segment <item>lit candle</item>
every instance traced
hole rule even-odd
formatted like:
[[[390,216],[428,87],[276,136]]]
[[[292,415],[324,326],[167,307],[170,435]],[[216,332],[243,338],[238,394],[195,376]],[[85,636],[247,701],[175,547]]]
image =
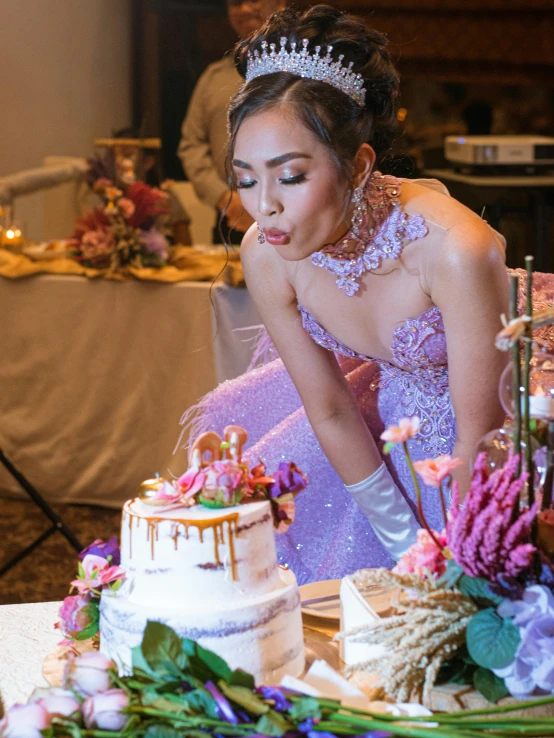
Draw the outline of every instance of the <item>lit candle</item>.
[[[14,226],[10,226],[3,231],[1,237],[1,245],[8,248],[20,247],[23,243],[22,231],[18,227]]]

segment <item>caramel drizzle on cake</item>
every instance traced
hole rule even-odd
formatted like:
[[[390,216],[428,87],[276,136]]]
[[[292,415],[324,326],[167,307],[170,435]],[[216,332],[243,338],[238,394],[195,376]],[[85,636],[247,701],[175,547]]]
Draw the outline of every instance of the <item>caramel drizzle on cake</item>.
[[[239,516],[238,512],[227,513],[218,517],[204,520],[174,520],[162,517],[136,515],[131,508],[131,501],[124,504],[123,519],[129,514],[129,558],[132,558],[132,519],[136,516],[138,528],[142,519],[146,520],[147,528],[147,540],[151,545],[151,554],[153,561],[155,557],[155,543],[159,538],[159,531],[158,527],[161,522],[172,523],[172,538],[177,551],[181,525],[183,529],[182,534],[187,541],[189,537],[189,528],[193,527],[198,530],[200,543],[204,543],[204,532],[209,529],[213,530],[214,553],[215,562],[218,566],[223,563],[220,556],[219,546],[225,544],[225,526],[227,530],[227,537],[232,578],[235,582],[238,578],[237,571],[237,561],[235,549],[235,538],[237,534],[237,524]]]

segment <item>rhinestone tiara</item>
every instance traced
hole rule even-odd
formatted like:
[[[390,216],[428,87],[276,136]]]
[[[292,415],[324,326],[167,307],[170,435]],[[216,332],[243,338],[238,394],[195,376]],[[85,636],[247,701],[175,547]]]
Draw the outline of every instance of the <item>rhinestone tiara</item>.
[[[302,48],[300,52],[296,52],[297,42],[290,42],[290,51],[286,48],[289,40],[285,37],[280,37],[280,49],[277,53],[275,43],[268,44],[265,40],[261,45],[262,50],[261,54],[257,49],[252,53],[248,51],[248,57],[246,75],[246,81],[262,76],[283,71],[305,78],[321,81],[331,85],[348,95],[360,106],[364,107],[366,91],[363,85],[363,76],[352,71],[353,62],[349,63],[348,67],[342,65],[343,54],[339,55],[338,60],[334,62],[331,55],[333,49],[332,45],[327,46],[326,56],[320,56],[321,46],[315,46],[315,54],[308,53],[308,39],[302,39]]]

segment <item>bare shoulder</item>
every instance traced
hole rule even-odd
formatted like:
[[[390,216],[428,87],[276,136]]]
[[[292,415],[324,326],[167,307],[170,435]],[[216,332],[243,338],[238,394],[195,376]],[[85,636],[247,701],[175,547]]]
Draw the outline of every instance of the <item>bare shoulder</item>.
[[[448,230],[461,221],[465,221],[478,223],[482,222],[480,217],[460,202],[449,195],[445,187],[443,191],[407,179],[402,186],[402,208],[410,214],[420,214],[428,223],[432,223],[442,229]]]
[[[272,247],[266,243],[260,244],[257,239],[258,235],[255,223],[247,231],[242,241],[240,251],[241,260],[247,285],[255,300],[264,295],[270,296],[274,294],[289,298],[295,295],[288,279],[283,261]]]

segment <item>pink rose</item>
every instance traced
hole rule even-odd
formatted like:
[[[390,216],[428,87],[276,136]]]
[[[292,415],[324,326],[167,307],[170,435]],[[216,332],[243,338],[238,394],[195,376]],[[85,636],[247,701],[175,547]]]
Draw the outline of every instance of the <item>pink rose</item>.
[[[94,182],[93,188],[95,191],[100,192],[105,189],[113,186],[112,181],[105,177],[101,177]]]
[[[244,469],[234,460],[213,461],[203,470],[204,478],[202,489],[202,497],[206,500],[216,500],[221,503],[231,505],[236,504],[241,499],[245,476]]]
[[[451,474],[452,470],[462,463],[462,459],[458,458],[453,458],[449,455],[443,455],[433,459],[427,459],[420,461],[415,461],[413,464],[415,470],[421,477],[424,483],[431,486],[440,487],[442,481]]]
[[[90,604],[90,596],[81,594],[79,595],[69,596],[65,598],[59,612],[60,621],[59,626],[65,635],[74,638],[83,630],[90,625],[93,619],[92,615],[83,610]]]
[[[123,216],[127,219],[131,218],[134,213],[136,208],[134,202],[128,198],[123,197],[118,200],[117,204]]]
[[[184,498],[187,499],[200,492],[203,486],[205,478],[204,472],[198,467],[190,467],[177,481],[177,485],[183,494]]]
[[[414,573],[422,577],[429,574],[437,578],[443,575],[446,569],[447,560],[425,529],[420,529],[417,533],[417,541],[409,548],[407,552],[399,561],[392,571],[398,574],[405,574]],[[447,541],[446,530],[439,534],[435,531],[435,536],[442,547],[446,549]]]
[[[102,653],[97,651],[91,651],[69,659],[66,664],[64,676],[64,686],[75,691],[82,696],[91,696],[109,690],[111,686],[111,677],[108,670],[115,668],[115,664]]]
[[[69,717],[75,713],[80,713],[81,707],[80,702],[71,691],[59,688],[52,688],[48,689],[36,689],[30,700],[30,703],[37,704],[43,707],[51,716],[58,716]]]
[[[389,428],[381,434],[381,439],[391,444],[402,443],[415,436],[419,431],[421,424],[420,419],[416,416],[410,418],[404,418],[400,420],[398,426],[389,426]]]
[[[113,236],[109,231],[97,229],[86,232],[82,237],[80,247],[82,255],[84,259],[92,259],[98,256],[106,255],[112,253],[115,247]]]
[[[80,574],[78,579],[72,581],[71,584],[77,588],[79,593],[83,594],[89,591],[97,591],[108,584],[125,578],[125,571],[119,566],[110,566],[108,561],[103,557],[92,554],[87,554],[79,566],[79,570]]]
[[[16,704],[9,709],[4,717],[0,722],[0,738],[43,738],[40,731],[49,727],[52,717],[44,707],[36,702],[24,705]]]
[[[295,517],[295,504],[294,500],[290,500],[279,505],[277,512],[277,518],[279,521],[276,531],[278,534],[285,533],[293,522]]]
[[[86,698],[83,704],[83,712],[85,724],[88,729],[97,729],[109,731],[122,731],[128,721],[128,716],[122,712],[129,704],[128,695],[121,689],[111,689],[101,694],[97,694]]]

